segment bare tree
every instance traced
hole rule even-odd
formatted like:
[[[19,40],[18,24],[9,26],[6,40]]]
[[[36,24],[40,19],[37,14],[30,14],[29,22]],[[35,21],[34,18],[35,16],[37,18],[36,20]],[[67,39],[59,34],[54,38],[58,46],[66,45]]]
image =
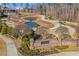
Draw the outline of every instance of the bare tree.
[[[51,13],[52,17],[54,17],[56,19],[60,19],[66,21],[74,22],[75,20],[77,23],[79,16],[78,18],[79,14],[79,4],[71,3],[64,3],[66,4],[62,3],[60,4],[54,3],[49,3],[48,6],[47,10],[48,9],[47,13],[49,11]]]

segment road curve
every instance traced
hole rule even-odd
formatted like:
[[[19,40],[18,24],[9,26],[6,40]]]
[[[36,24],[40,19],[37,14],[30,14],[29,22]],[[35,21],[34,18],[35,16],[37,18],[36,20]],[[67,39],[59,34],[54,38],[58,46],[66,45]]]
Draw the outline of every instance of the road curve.
[[[0,36],[4,41],[6,45],[7,49],[7,56],[18,56],[17,50],[15,45],[11,38],[5,36],[1,34],[0,35]]]

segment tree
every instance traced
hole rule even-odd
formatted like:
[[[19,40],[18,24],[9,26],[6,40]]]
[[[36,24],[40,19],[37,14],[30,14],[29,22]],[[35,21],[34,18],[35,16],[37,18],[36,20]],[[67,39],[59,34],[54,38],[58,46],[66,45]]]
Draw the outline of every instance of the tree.
[[[44,14],[43,13],[44,8],[41,4],[37,6],[37,10],[40,11],[40,14]]]
[[[25,9],[28,9],[29,5],[27,2],[25,5]]]
[[[7,33],[7,30],[5,29],[7,29],[5,24],[3,23],[2,22],[2,27],[1,31],[3,34]]]
[[[30,35],[24,35],[21,40],[22,40],[21,48],[23,48],[25,50],[27,49],[27,50],[30,50],[30,47],[29,46],[30,46],[30,39],[31,39],[31,36]],[[25,46],[23,47],[23,46]],[[26,48],[25,48],[26,47]]]
[[[7,34],[11,34],[12,28],[13,27],[7,27]]]
[[[0,20],[0,31],[1,33],[2,25],[2,20]]]
[[[16,33],[12,33],[12,35],[16,38],[18,38],[20,36]]]
[[[21,47],[22,51],[28,51],[29,49],[28,45],[24,42],[22,42]]]
[[[8,16],[8,21],[12,20],[11,19],[11,16]]]
[[[30,11],[28,9],[29,5],[30,4],[26,3],[24,9],[25,12],[27,8],[27,11]]]

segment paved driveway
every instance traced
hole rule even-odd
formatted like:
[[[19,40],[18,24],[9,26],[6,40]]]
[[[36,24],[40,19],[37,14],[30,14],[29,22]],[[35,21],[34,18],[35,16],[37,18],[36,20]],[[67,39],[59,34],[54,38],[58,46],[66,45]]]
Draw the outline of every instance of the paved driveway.
[[[0,36],[4,41],[6,45],[7,49],[7,56],[18,56],[16,47],[12,39],[3,35],[0,34]]]

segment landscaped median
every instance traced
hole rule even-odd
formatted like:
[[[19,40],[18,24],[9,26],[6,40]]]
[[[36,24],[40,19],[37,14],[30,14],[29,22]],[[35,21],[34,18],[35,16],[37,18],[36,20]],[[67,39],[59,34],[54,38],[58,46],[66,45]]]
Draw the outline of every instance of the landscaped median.
[[[5,56],[7,54],[6,45],[2,38],[0,38],[0,56]]]

